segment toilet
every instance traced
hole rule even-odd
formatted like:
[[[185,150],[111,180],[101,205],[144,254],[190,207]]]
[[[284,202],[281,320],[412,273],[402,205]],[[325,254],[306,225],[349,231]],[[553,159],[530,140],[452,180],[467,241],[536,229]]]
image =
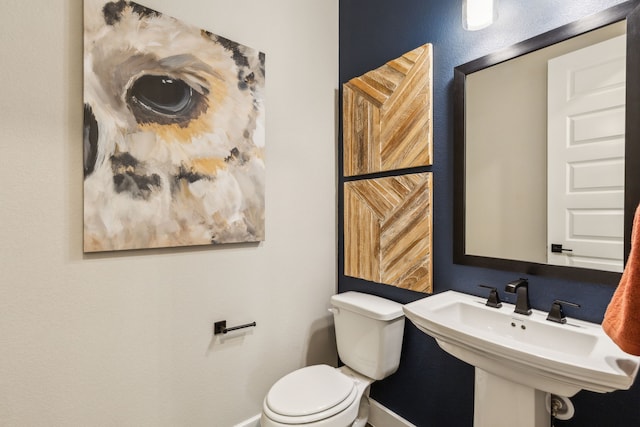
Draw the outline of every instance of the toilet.
[[[272,386],[264,400],[261,421],[261,427],[279,427],[303,425],[307,427],[365,427],[368,416],[368,397],[370,383],[387,377],[396,371],[399,364],[404,328],[404,317],[401,304],[372,295],[356,292],[346,292],[332,296],[330,310],[334,316],[338,354],[344,366],[336,368],[326,365],[315,365],[302,368],[283,377]]]

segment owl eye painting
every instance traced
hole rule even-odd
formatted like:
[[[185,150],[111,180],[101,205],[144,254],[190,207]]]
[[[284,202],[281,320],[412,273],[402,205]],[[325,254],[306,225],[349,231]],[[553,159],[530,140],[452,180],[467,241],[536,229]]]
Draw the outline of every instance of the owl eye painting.
[[[84,116],[83,149],[84,171],[84,252],[90,252],[263,241],[264,237],[264,153],[265,147],[264,112],[265,55],[261,52],[195,27],[133,2],[125,1],[84,0]]]

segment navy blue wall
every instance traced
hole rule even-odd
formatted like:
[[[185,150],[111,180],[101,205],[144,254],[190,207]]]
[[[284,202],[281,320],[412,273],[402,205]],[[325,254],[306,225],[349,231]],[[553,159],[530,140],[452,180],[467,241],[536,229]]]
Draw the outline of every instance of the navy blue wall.
[[[478,284],[483,283],[500,286],[522,275],[512,273],[462,266],[453,264],[453,143],[452,90],[453,68],[476,58],[615,5],[623,0],[499,0],[499,19],[492,27],[476,32],[463,31],[461,24],[461,0],[340,0],[340,63],[339,76],[341,84],[409,51],[425,43],[432,43],[434,49],[433,122],[434,136],[434,161],[432,167],[417,169],[421,171],[434,171],[434,227],[433,240],[434,274],[434,292],[452,289],[479,295]],[[420,427],[441,426],[463,427],[473,425],[473,368],[441,351],[434,341],[407,322],[400,370],[390,377],[373,385],[372,396],[381,403]],[[603,395],[584,391],[572,398],[576,409],[576,416],[570,421],[556,422],[556,426],[597,427],[623,427],[640,426],[640,386],[636,385],[632,389]],[[583,308],[566,311],[569,316],[600,323],[614,289],[610,286],[567,281],[531,276],[529,280],[532,306],[546,311],[555,298],[578,302]],[[405,303],[425,295],[343,276],[342,174],[340,172],[339,201],[339,291],[357,290],[375,294]],[[339,170],[342,171],[342,154],[339,148]]]

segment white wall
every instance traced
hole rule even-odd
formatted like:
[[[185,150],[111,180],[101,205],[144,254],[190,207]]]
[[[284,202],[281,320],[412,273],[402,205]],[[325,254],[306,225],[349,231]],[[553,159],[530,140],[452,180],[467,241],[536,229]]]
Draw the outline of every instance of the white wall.
[[[3,0],[0,9],[0,133],[0,426],[229,426],[259,412],[262,398],[272,383],[285,372],[309,363],[335,360],[327,303],[336,286],[336,120],[338,0],[247,0],[242,2],[215,0],[145,0],[145,5],[267,53],[267,157],[266,242],[256,245],[154,250],[85,256],[82,252],[82,0]],[[234,324],[257,320],[258,326],[244,334],[222,340],[212,335],[212,322],[222,319]]]

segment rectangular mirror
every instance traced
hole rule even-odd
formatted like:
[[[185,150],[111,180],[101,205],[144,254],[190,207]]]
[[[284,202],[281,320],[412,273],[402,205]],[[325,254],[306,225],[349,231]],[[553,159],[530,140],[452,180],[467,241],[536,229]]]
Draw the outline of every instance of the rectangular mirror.
[[[640,111],[638,95],[638,1],[630,1],[455,68],[454,72],[455,174],[454,262],[464,264],[587,281],[617,284],[629,249],[631,221],[640,196],[632,171],[638,164],[638,130],[634,120]]]

